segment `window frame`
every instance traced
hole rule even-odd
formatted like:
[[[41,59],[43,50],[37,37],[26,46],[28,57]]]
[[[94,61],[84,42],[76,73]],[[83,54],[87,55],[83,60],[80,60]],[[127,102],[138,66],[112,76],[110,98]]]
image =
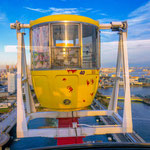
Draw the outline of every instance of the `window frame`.
[[[57,21],[55,22],[47,22],[36,25],[31,27],[30,30],[30,44],[31,60],[31,70],[62,70],[66,69],[64,68],[52,68],[52,48],[59,47],[59,48],[62,46],[54,46],[53,43],[53,30],[52,26],[55,25],[64,25],[65,23],[71,25],[78,25],[78,32],[79,46],[64,46],[68,48],[74,47],[75,48],[80,48],[80,59],[79,67],[73,69],[83,70],[81,69],[88,70],[92,70],[99,69],[100,67],[100,49],[100,33],[99,28],[95,25],[87,23],[81,22],[72,22],[66,21],[68,22],[60,21],[62,22]],[[33,47],[32,47],[33,29],[37,27],[38,26],[42,26],[44,25],[48,25],[48,30],[49,36],[48,34],[49,42],[49,68],[43,68],[35,69],[33,63]],[[96,61],[96,66],[94,67],[87,68],[83,68],[83,37],[82,38],[83,32],[82,34],[83,29],[83,25],[89,25],[93,26],[98,29],[96,31],[98,35],[97,42],[98,46],[96,46],[96,56],[97,54]],[[64,47],[63,45],[62,47]]]
[[[81,32],[80,34],[81,30],[81,24],[80,23],[66,22],[59,22],[57,23],[51,23],[51,30],[50,28],[51,34],[50,33],[51,37],[51,61],[52,59],[53,61],[52,54],[52,49],[55,48],[66,48],[64,47],[69,48],[79,48],[80,49],[79,52],[80,57],[81,55],[82,48],[81,43],[82,39],[81,36]],[[53,26],[56,25],[66,25],[64,24],[69,25],[77,25],[78,27],[78,34],[79,46],[54,46],[54,42],[53,39],[54,41],[53,36]],[[81,64],[81,57],[79,60],[79,65],[80,66],[76,67],[80,69],[81,67],[82,62]],[[52,61],[51,62],[52,65]],[[52,67],[51,69],[53,69]],[[62,69],[64,69],[63,67]]]

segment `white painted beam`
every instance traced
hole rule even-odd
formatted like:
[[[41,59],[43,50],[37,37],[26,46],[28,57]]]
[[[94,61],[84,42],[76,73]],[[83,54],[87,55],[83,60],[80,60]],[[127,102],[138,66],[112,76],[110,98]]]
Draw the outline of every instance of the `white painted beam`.
[[[114,125],[101,125],[103,126],[95,127],[78,127],[77,129],[71,128],[60,128],[38,129],[29,129],[27,135],[27,137],[76,137],[76,132],[77,134],[77,136],[84,136],[97,135],[101,135],[113,133],[121,133],[123,132],[122,127],[117,125],[118,126]],[[76,130],[77,132],[74,131]]]
[[[119,28],[117,29],[121,28],[124,28],[124,23],[122,22],[112,22],[109,24],[101,24],[99,25],[99,29],[106,29]]]
[[[17,33],[18,43],[17,58],[17,137],[22,137],[26,136],[25,134],[27,130],[27,125],[25,111],[23,99],[22,92],[22,58],[23,46],[22,48],[23,44],[23,33],[19,32]]]
[[[122,32],[123,31],[119,32],[119,39],[118,50],[117,59],[116,70],[116,74],[115,81],[112,93],[109,104],[108,109],[109,110],[114,110],[112,111],[117,112],[118,97],[119,89],[120,72],[121,65],[122,61],[122,56],[121,52],[122,44]]]
[[[30,119],[41,118],[67,118],[72,117],[72,112],[38,112],[34,113],[31,113],[30,115]],[[79,117],[94,116],[105,116],[109,114],[109,115],[113,113],[113,111],[103,110],[85,110],[81,111],[77,111],[73,112],[73,117]]]
[[[123,120],[123,125],[124,131],[125,133],[129,133],[133,132],[132,117],[131,101],[130,91],[130,87],[129,72],[128,58],[127,47],[127,32],[122,32],[122,57],[123,71],[124,87],[125,98],[124,101],[124,105]]]

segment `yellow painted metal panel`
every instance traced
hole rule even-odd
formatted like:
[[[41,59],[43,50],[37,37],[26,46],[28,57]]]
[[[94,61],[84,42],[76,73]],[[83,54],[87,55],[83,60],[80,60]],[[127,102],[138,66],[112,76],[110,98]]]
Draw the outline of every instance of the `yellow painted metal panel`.
[[[67,15],[63,14],[65,15],[52,15],[43,17],[33,21],[30,21],[30,27],[34,26],[35,25],[47,22],[56,22],[58,21],[69,22],[67,21],[72,22],[83,22],[95,25],[99,27],[99,22],[90,18],[82,16],[76,15]]]
[[[41,106],[49,108],[53,110],[60,111],[70,111],[79,110],[83,109],[91,104],[93,100],[97,90],[99,77],[99,70],[50,70],[46,71],[32,71],[32,77],[34,89]]]

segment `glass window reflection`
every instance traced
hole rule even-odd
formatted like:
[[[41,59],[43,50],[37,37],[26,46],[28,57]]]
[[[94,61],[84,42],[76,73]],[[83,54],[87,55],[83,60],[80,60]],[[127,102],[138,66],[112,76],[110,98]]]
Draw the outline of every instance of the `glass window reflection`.
[[[47,25],[37,26],[32,29],[32,46],[33,54],[32,52],[33,58],[32,56],[33,62],[33,66],[31,66],[35,69],[46,69],[50,68],[49,61],[50,63],[49,50],[49,39],[48,24]]]

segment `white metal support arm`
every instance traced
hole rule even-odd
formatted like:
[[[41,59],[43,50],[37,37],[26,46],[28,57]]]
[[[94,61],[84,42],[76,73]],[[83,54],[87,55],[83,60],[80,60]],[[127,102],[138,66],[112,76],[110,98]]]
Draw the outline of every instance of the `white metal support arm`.
[[[117,58],[116,73],[116,77],[111,98],[109,103],[108,110],[114,111],[116,114],[117,112],[118,96],[119,90],[120,72],[121,66],[122,64],[123,73],[124,91],[124,105],[123,122],[123,126],[124,132],[132,132],[133,129],[132,124],[132,115],[131,106],[130,89],[129,71],[128,61],[127,46],[127,30],[124,31],[120,30],[119,33],[119,37],[118,54]]]
[[[62,128],[58,129],[54,128],[48,129],[32,129],[32,130],[27,128],[28,120],[31,119],[38,118],[38,117],[42,118],[46,117],[51,118],[57,117],[64,118],[71,116],[72,115],[68,113],[48,112],[36,112],[35,109],[33,100],[31,92],[28,81],[27,68],[25,53],[24,34],[19,31],[23,28],[30,28],[30,24],[22,24],[17,21],[15,22],[17,23],[11,24],[11,28],[17,30],[18,47],[17,58],[17,137],[31,137],[35,136],[52,137],[64,137],[77,136],[73,128]],[[116,79],[113,91],[108,110],[88,111],[90,110],[84,111],[80,111],[74,112],[74,116],[79,117],[88,116],[92,116],[101,115],[99,116],[117,114],[118,93],[119,89],[119,82],[121,63],[123,69],[124,89],[125,93],[124,108],[123,120],[121,125],[104,125],[88,127],[78,127],[77,130],[78,136],[86,136],[96,134],[120,133],[127,133],[132,132],[132,124],[131,105],[130,94],[129,71],[128,66],[127,43],[127,22],[113,22],[109,24],[100,24],[99,29],[111,29],[114,31],[119,31],[119,42],[117,62],[116,69]],[[24,105],[22,89],[22,85],[24,85],[25,89],[26,105]]]

